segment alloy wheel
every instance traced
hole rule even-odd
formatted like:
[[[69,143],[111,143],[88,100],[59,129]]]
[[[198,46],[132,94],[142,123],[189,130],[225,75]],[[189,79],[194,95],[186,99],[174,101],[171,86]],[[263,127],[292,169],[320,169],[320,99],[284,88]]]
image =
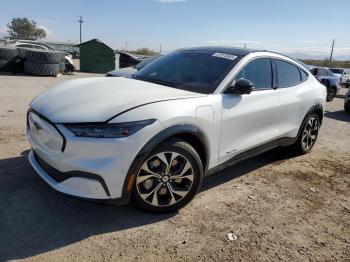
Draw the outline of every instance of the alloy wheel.
[[[332,101],[334,98],[336,94],[336,92],[334,88],[329,88],[327,94],[327,99],[328,101]]]
[[[147,203],[156,207],[169,206],[176,204],[187,196],[192,187],[194,176],[194,170],[189,160],[180,153],[167,151],[158,153],[152,156],[145,161],[140,168],[136,178],[136,189],[141,198]]]
[[[304,128],[302,137],[301,141],[302,145],[304,151],[310,151],[313,146],[315,143],[318,133],[319,126],[318,119],[315,117],[311,117],[308,121]]]

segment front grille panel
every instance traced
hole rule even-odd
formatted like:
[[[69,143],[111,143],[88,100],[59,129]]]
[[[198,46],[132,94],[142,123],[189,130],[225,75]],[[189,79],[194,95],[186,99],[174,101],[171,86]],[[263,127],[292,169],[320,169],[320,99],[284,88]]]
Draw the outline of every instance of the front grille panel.
[[[28,125],[27,129],[28,134],[31,138],[37,145],[41,147],[41,150],[52,152],[62,152],[62,148],[63,148],[65,144],[65,140],[63,136],[56,126],[48,120],[35,112],[30,111],[27,116],[27,125]]]

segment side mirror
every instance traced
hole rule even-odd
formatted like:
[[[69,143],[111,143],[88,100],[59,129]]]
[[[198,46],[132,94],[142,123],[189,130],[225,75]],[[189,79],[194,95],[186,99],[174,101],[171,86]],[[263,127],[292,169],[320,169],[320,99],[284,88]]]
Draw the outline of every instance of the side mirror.
[[[243,78],[239,78],[241,79],[236,80],[234,84],[233,84],[227,89],[225,93],[244,94],[249,94],[253,91],[254,87],[254,83],[249,80]]]

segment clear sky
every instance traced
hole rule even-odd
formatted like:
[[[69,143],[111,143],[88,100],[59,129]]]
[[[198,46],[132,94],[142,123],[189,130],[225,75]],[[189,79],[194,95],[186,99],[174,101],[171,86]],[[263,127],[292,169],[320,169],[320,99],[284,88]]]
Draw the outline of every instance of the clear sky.
[[[6,34],[7,29],[6,24],[14,17],[27,17],[34,20],[41,26],[48,30],[48,40],[77,42],[79,38],[79,28],[78,19],[81,14],[84,20],[83,29],[83,41],[93,38],[98,38],[114,48],[124,48],[127,40],[129,50],[147,46],[157,51],[161,43],[164,52],[170,51],[180,47],[210,45],[246,46],[253,48],[260,48],[289,53],[300,52],[317,55],[322,54],[329,54],[332,39],[336,38],[335,55],[346,55],[350,57],[350,0],[238,0],[90,0],[61,0],[57,1],[21,0],[1,0],[0,9],[0,36]]]

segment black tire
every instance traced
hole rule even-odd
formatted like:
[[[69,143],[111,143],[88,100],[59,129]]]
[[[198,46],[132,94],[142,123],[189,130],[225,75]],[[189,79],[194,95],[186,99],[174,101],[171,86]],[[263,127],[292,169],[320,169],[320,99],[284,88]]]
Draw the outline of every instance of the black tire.
[[[133,196],[137,205],[148,212],[157,213],[167,213],[177,211],[186,205],[194,198],[201,186],[203,178],[203,166],[200,158],[197,152],[191,145],[180,139],[175,138],[162,143],[151,152],[147,156],[138,167],[133,189]],[[150,203],[145,199],[141,197],[140,189],[143,185],[144,182],[138,183],[141,173],[145,170],[141,168],[146,164],[150,171],[151,168],[149,164],[152,159],[156,159],[158,154],[169,154],[173,153],[180,154],[169,163],[169,173],[159,171],[163,178],[151,178],[154,183],[154,191],[153,195],[149,195],[153,200],[155,193],[157,196],[157,205],[153,205],[154,202]],[[188,190],[182,191],[177,188],[176,183],[191,183],[191,185],[187,185]],[[190,168],[184,173],[186,166],[183,161],[181,165],[181,159],[185,159],[186,163],[190,164]],[[166,190],[168,195],[160,196],[160,190]],[[186,192],[185,196],[181,197],[175,192]],[[160,198],[163,197],[164,201],[170,203],[161,204]],[[180,182],[175,179],[176,174],[177,177],[182,176]],[[177,165],[179,166],[179,170],[170,171],[170,169],[178,168]],[[167,181],[161,180],[169,174]],[[172,200],[176,200],[175,196],[178,198],[175,203],[171,204]],[[190,177],[191,175],[192,182],[184,177]],[[160,161],[159,167],[165,162]],[[179,161],[174,165],[174,160]],[[142,195],[146,195],[150,192],[147,192]],[[181,176],[178,174],[184,172]],[[173,191],[174,188],[178,190]],[[152,180],[150,178],[146,180]]]
[[[348,101],[348,102],[344,104],[344,111],[349,114],[350,114],[350,101]]]
[[[336,96],[337,88],[332,86],[331,87],[327,87],[327,96],[326,100],[327,102],[331,102],[335,97]]]
[[[294,152],[295,153],[299,155],[306,154],[310,152],[315,144],[317,140],[319,130],[320,126],[320,121],[319,117],[316,113],[312,113],[306,117],[303,122],[300,129],[298,138],[295,144],[294,143],[291,147]],[[308,147],[305,147],[305,131],[310,122],[311,119],[315,119],[317,128],[316,132],[314,131],[310,132],[310,135],[314,135],[315,137],[313,142],[312,140],[312,144]]]
[[[17,49],[15,47],[5,46],[0,46],[0,60],[4,61],[8,61],[13,59],[13,58],[17,56]]]
[[[24,63],[24,69],[25,73],[35,75],[45,76],[49,76],[54,75],[55,77],[58,73],[59,75],[59,64],[38,64],[26,61]]]
[[[61,63],[65,61],[65,54],[64,52],[54,51],[43,50],[27,49],[25,52],[25,56],[27,61],[38,64],[57,64]]]
[[[66,64],[63,62],[64,63],[59,63],[59,71],[60,73],[64,73],[65,71]]]
[[[0,60],[0,72],[11,72],[15,70],[16,66],[16,62],[15,60],[3,61],[5,60]]]
[[[67,61],[66,60],[65,67],[65,72],[69,73],[73,73],[75,70],[75,69],[74,65],[71,64]]]

